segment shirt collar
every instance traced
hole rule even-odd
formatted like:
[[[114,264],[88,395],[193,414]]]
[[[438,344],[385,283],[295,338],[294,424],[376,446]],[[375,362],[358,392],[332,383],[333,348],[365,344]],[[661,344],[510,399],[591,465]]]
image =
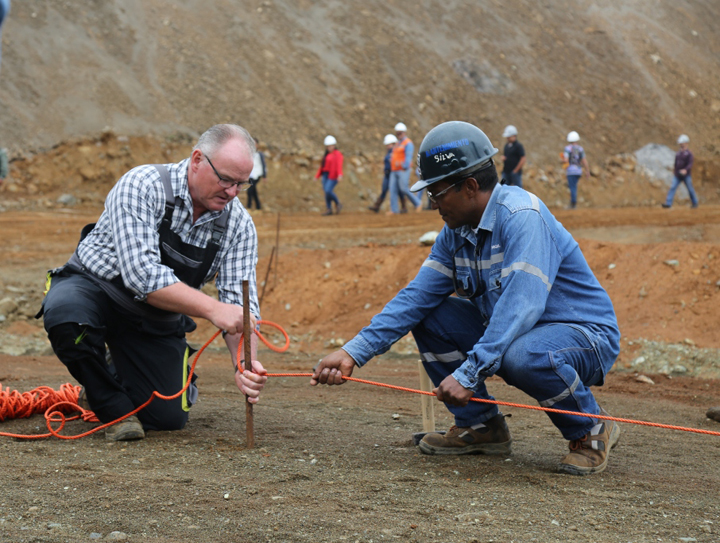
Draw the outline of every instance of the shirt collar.
[[[461,236],[476,244],[478,236],[480,230],[493,231],[496,219],[495,205],[502,185],[499,181],[495,186],[492,192],[478,226],[475,230],[470,225],[464,225],[455,231]]]

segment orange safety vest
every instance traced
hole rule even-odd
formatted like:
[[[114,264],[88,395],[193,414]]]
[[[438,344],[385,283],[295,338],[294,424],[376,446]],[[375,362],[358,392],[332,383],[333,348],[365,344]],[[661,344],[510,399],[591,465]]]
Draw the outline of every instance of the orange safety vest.
[[[412,143],[410,139],[406,137],[402,142],[396,145],[393,149],[391,157],[391,171],[399,171],[404,169],[403,164],[406,158],[405,153],[405,148],[408,143]]]

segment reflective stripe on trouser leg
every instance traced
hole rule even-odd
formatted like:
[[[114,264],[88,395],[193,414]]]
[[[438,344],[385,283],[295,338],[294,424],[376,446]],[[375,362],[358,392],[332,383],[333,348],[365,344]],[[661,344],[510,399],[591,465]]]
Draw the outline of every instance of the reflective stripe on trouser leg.
[[[197,402],[198,390],[194,383],[195,379],[195,375],[193,373],[193,381],[184,392],[182,396],[182,409],[187,412]],[[183,362],[183,386],[187,381],[190,370],[190,365],[187,363],[190,355],[190,351],[189,347],[186,347]]]
[[[412,331],[422,358],[424,367],[436,387],[448,376],[452,374],[466,359],[466,354],[482,336],[485,330],[481,314],[472,302],[455,298],[447,298],[444,302],[417,325]],[[471,402],[465,407],[444,404],[455,417],[455,424],[460,427],[468,427],[490,419],[499,412],[497,405],[475,402]],[[485,399],[494,399],[488,393],[483,382],[473,396]]]
[[[501,366],[497,373],[509,384],[518,388],[536,399],[541,406],[564,410],[595,414],[599,413],[599,407],[589,387],[600,382],[603,377],[603,370],[594,349],[585,335],[579,329],[567,325],[555,324],[536,327],[513,342],[504,355]],[[595,423],[594,419],[563,414],[547,413],[551,420],[567,440],[576,439],[586,434]]]

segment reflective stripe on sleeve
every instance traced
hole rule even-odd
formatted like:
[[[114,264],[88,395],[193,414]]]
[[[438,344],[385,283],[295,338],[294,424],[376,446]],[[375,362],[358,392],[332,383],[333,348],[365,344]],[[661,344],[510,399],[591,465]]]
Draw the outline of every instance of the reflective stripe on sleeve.
[[[438,262],[428,258],[423,262],[422,267],[428,267],[443,274],[444,275],[452,279],[452,270],[451,270]]]
[[[440,354],[428,352],[419,354],[424,362],[429,362],[452,363],[466,360],[465,354],[457,350],[447,353],[442,353]]]

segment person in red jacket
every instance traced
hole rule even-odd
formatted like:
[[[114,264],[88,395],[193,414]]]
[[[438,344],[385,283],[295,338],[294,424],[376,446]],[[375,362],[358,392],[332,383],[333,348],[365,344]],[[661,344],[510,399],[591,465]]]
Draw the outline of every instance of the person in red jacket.
[[[337,184],[342,178],[343,155],[337,148],[337,140],[331,135],[327,135],[324,140],[326,150],[319,169],[316,175],[316,179],[322,179],[322,185],[325,196],[326,204],[326,211],[322,214],[325,216],[333,214],[331,203],[335,202],[336,214],[340,213],[342,206],[334,190]]]

